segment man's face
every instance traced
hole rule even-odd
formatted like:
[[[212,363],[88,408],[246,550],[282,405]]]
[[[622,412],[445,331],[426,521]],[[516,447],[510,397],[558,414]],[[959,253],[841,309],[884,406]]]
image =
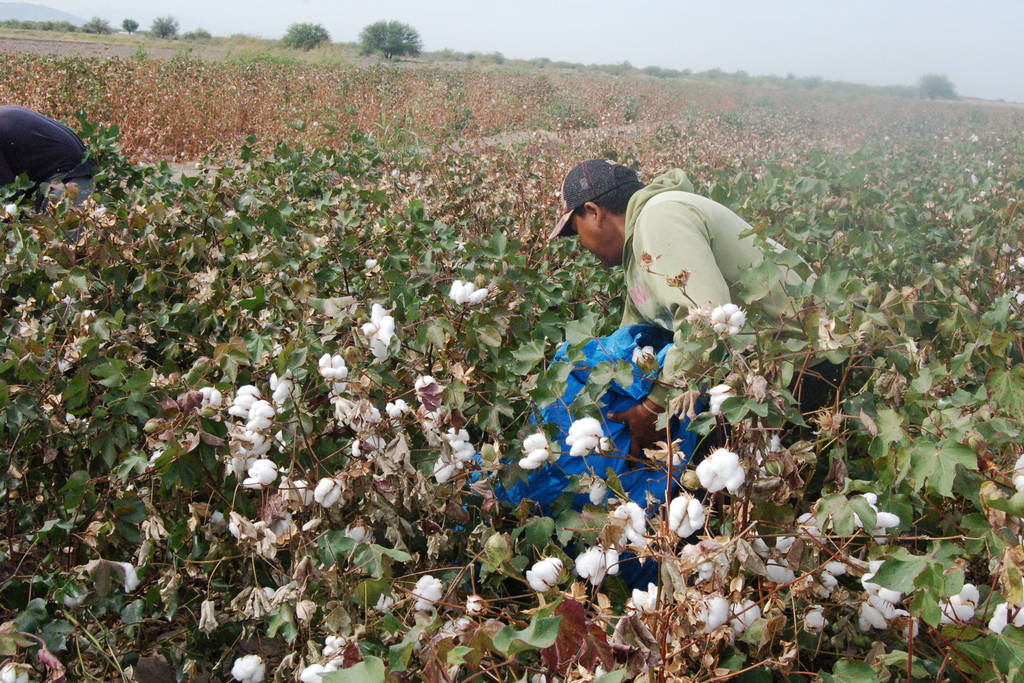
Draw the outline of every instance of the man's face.
[[[584,207],[583,215],[576,214],[570,219],[579,237],[581,245],[596,256],[601,263],[608,268],[622,264],[624,241],[611,218],[611,214],[601,207],[589,202]]]

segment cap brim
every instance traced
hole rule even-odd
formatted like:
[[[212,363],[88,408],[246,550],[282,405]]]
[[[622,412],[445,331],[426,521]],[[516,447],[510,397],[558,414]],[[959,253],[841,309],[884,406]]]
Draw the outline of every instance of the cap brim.
[[[555,227],[548,235],[548,241],[563,236],[569,236],[575,234],[575,230],[571,226],[570,222],[573,212],[571,210],[562,214]]]

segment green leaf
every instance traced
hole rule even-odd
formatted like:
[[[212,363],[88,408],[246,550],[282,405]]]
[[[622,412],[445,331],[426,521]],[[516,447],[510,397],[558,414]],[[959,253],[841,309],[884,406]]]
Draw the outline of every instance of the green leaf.
[[[536,613],[529,625],[521,631],[516,631],[512,626],[506,626],[493,637],[494,648],[501,653],[507,655],[515,654],[531,649],[541,649],[549,647],[554,644],[557,638],[561,617],[541,617]]]
[[[462,645],[458,645],[448,652],[446,659],[447,664],[451,666],[460,665],[464,664],[466,660],[465,656],[473,652],[473,648]]]
[[[1002,409],[1006,415],[1018,417],[1024,413],[1024,364],[1018,364],[1010,368],[996,368],[988,375],[986,383],[989,399]]]
[[[850,505],[856,515],[860,520],[864,529],[869,533],[875,528],[877,518],[877,514],[865,497],[861,495],[854,495],[849,500]]]
[[[424,629],[423,625],[419,625],[409,630],[401,642],[389,648],[389,667],[391,671],[398,672],[405,671],[416,645],[419,641]]]
[[[592,683],[621,683],[625,677],[627,673],[625,670],[614,670],[603,675],[597,678],[593,679]]]
[[[824,672],[819,672],[824,683],[876,683],[878,680],[878,675],[867,663],[855,661],[837,661],[831,675]]]
[[[363,661],[348,668],[333,672],[325,673],[320,675],[322,683],[380,683],[385,680],[386,669],[382,660],[372,656],[366,656]]]
[[[915,587],[915,579],[928,567],[929,559],[921,556],[914,556],[903,549],[899,549],[886,559],[871,581],[887,588],[905,593],[911,593]]]
[[[551,538],[555,525],[554,520],[549,517],[543,517],[532,520],[524,526],[524,533],[526,541],[534,546],[541,546],[547,543]]]

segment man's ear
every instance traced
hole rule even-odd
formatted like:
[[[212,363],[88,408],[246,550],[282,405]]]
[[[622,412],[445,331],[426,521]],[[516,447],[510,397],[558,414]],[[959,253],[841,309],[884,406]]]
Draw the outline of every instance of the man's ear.
[[[593,201],[588,201],[582,206],[585,219],[600,218],[603,209]]]

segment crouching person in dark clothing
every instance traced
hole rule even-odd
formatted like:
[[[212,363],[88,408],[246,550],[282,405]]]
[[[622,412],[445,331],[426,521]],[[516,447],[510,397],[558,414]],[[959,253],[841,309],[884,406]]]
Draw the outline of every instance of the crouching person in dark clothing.
[[[94,163],[88,156],[84,143],[69,127],[37,112],[20,106],[6,105],[0,107],[0,187],[14,182],[23,173],[34,185],[33,190],[36,194],[36,210],[42,210],[48,194],[59,199],[65,192],[75,197],[75,205],[79,206],[94,190]],[[63,186],[63,191],[51,186],[59,183]]]

